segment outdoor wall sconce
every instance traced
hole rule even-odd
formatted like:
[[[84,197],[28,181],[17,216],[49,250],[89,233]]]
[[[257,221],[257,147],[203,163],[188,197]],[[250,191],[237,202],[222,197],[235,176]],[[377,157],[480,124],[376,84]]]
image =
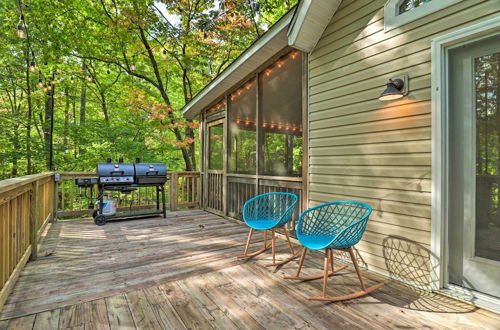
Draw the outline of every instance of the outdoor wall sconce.
[[[408,76],[406,75],[401,77],[395,78],[391,78],[387,84],[386,88],[383,92],[379,97],[379,100],[384,101],[395,100],[407,95],[408,93]]]

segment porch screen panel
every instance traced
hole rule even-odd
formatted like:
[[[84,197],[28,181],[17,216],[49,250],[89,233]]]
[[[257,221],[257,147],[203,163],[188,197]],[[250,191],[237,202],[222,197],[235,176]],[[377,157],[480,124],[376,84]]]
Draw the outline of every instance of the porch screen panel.
[[[223,170],[223,124],[219,124],[209,127],[209,155],[208,153],[209,161],[209,170]]]
[[[302,57],[299,51],[292,51],[261,73],[261,93],[263,119],[262,124],[263,139],[264,143],[263,150],[263,174],[277,176],[301,176],[302,170],[302,157],[303,153],[302,142]]]
[[[229,143],[230,147],[229,151],[229,171],[232,173],[247,174],[255,174],[256,168],[256,89],[256,84],[254,78],[232,94],[230,96],[228,115],[229,119]]]

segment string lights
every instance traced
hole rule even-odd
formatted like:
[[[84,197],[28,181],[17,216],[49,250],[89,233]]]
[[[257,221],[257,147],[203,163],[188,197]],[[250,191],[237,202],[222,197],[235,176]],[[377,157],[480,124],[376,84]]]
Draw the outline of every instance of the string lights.
[[[20,16],[20,19],[17,25],[17,36],[22,39],[26,38],[25,25],[24,19],[24,15],[22,13]]]
[[[130,71],[136,71],[135,56],[136,55],[133,55],[132,62],[130,66]]]
[[[36,86],[41,89],[44,87],[44,84],[42,80],[41,75],[38,79],[37,85]]]
[[[291,131],[295,132],[297,131],[302,132],[302,126],[293,125],[288,123],[273,123],[263,122],[261,126],[264,128],[268,128],[272,130],[279,131]],[[252,121],[247,118],[245,120],[238,118],[237,117],[234,121],[235,124],[239,126],[243,125],[249,127],[247,126],[252,126],[256,127],[257,125],[255,121]]]

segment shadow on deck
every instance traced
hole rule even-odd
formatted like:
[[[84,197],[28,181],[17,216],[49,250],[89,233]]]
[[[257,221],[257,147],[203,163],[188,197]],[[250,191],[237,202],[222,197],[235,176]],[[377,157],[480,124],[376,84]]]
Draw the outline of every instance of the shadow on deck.
[[[200,210],[170,212],[167,219],[159,218],[111,222],[102,227],[95,226],[91,219],[53,223],[46,234],[39,253],[39,259],[26,265],[0,316],[0,328],[54,329],[72,327],[91,328],[253,328],[433,328],[497,328],[500,323],[500,316],[452,299],[411,288],[369,272],[363,272],[369,285],[383,280],[387,285],[370,295],[343,303],[327,303],[308,301],[306,297],[319,294],[322,281],[296,282],[282,279],[284,275],[296,273],[297,260],[277,269],[265,268],[269,255],[263,255],[253,260],[239,260],[234,257],[242,253],[246,239],[247,227]],[[330,293],[343,294],[357,290],[358,281],[350,267],[330,279]],[[304,275],[320,273],[322,258],[310,256],[305,260]],[[279,239],[278,251],[287,252],[285,243]],[[262,240],[262,235],[256,234],[253,241]]]

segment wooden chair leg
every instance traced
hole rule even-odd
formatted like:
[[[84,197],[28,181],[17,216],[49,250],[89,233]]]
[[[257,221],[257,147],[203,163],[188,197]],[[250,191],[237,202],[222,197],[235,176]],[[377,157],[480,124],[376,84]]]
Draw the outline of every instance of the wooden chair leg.
[[[249,234],[247,240],[246,246],[244,251],[244,255],[247,255],[250,243],[254,230],[253,228],[250,228]]]
[[[306,246],[301,249],[302,252],[298,267],[297,274],[296,276],[286,276],[283,278],[288,279],[298,279],[300,278],[300,274],[301,270],[302,269],[306,254],[307,250]]]
[[[352,247],[346,249],[342,249],[348,251],[352,260],[354,266],[359,280],[361,285],[361,291],[355,292],[347,295],[339,296],[326,296],[326,281],[324,282],[323,289],[323,296],[310,297],[309,300],[329,301],[330,302],[340,301],[347,300],[363,296],[368,294],[383,286],[385,283],[379,283],[370,287],[366,288],[364,284],[358,264]],[[325,270],[328,264],[327,257],[325,257]],[[325,273],[326,276],[326,270]]]
[[[352,247],[351,246],[348,250],[349,253],[353,264],[357,274],[359,280],[361,285],[361,289],[364,291],[366,291],[366,289],[357,263],[357,259],[356,258]]]
[[[283,226],[282,228],[286,237],[288,244],[292,254],[295,254],[295,252],[291,243],[286,226]]]
[[[297,274],[296,276],[298,277],[299,276],[304,263],[305,257],[307,252],[307,248],[305,247],[303,247],[302,252],[301,258],[299,264]]]
[[[266,251],[270,246],[271,245],[267,245],[267,231],[264,231],[264,246],[260,249],[254,252],[249,254],[248,251],[252,235],[253,235],[254,230],[255,229],[251,228],[250,229],[249,235],[247,239],[247,243],[245,249],[244,254],[237,257],[238,258],[247,258],[256,256]]]
[[[323,288],[323,297],[326,297],[327,285],[328,277],[328,273],[329,259],[330,253],[329,249],[325,249],[324,265],[324,269]]]
[[[303,250],[301,258],[299,262],[299,267],[296,276],[285,276],[284,278],[286,279],[301,280],[305,281],[324,278],[324,273],[323,273],[316,275],[304,276],[300,276],[300,272],[303,265],[307,248],[303,247],[302,252]],[[327,273],[329,277],[330,276],[348,267],[349,266],[346,265],[333,269]],[[333,253],[330,253],[331,258],[333,258]]]
[[[276,244],[275,239],[275,228],[273,228],[272,231],[272,244],[271,242],[272,246],[272,264],[275,264],[275,242]]]
[[[330,254],[331,270],[334,271],[334,260],[333,249],[329,249]]]

